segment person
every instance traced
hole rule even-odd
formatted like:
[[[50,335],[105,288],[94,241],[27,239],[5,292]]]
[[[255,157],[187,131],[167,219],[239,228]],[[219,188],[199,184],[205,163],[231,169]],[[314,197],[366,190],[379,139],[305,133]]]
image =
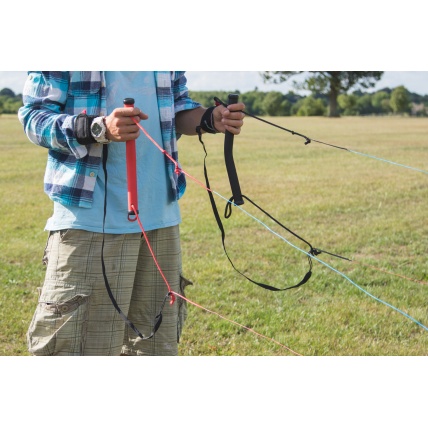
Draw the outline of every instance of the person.
[[[108,355],[157,356],[178,355],[178,344],[186,314],[186,303],[180,298],[173,304],[164,305],[167,287],[150,253],[150,246],[172,291],[183,294],[185,286],[191,283],[182,274],[179,228],[181,217],[179,201],[186,189],[185,175],[179,170],[177,142],[181,135],[195,135],[199,132],[239,134],[244,121],[244,104],[220,105],[205,108],[189,97],[185,72],[143,71],[29,71],[23,92],[23,105],[17,114],[31,143],[49,149],[44,179],[44,190],[53,202],[53,214],[47,221],[45,229],[49,232],[43,260],[47,267],[43,285],[39,290],[38,303],[27,333],[29,354],[40,356]],[[137,169],[138,215],[145,232],[136,221],[130,221],[127,197],[126,143],[135,139]],[[138,126],[142,121],[148,134],[165,150],[165,154],[152,144]],[[162,323],[154,334],[153,327],[162,307]],[[135,106],[123,106],[124,98],[133,98]]]

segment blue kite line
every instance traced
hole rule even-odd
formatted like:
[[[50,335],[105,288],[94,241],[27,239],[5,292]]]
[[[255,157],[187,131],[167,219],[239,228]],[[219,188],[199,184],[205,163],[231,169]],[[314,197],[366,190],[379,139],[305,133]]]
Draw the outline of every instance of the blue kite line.
[[[410,169],[415,171],[425,173],[423,174],[428,174],[428,171],[408,166],[374,156],[352,150],[345,147],[340,146],[314,139],[310,138],[307,136],[292,130],[283,127],[254,115],[244,111],[242,112],[246,115],[252,117],[269,125],[273,126],[290,133],[306,139],[305,145],[315,142],[332,147],[350,152],[356,154],[368,157],[374,159],[392,164],[398,166]],[[220,101],[220,103],[227,107],[227,105],[218,99],[214,98],[216,101]]]
[[[385,159],[372,155],[360,152],[344,147],[328,143],[314,139],[308,139],[308,142],[315,142],[335,148],[350,152],[359,155],[371,158],[380,161],[391,164],[397,166],[402,167],[419,172],[423,173],[428,175],[428,171],[409,166]],[[309,143],[304,143],[307,144]]]
[[[346,149],[346,150],[355,154],[356,154],[364,156],[377,160],[385,162],[398,166],[410,169],[415,171],[425,173],[423,174],[428,174],[428,171],[420,169],[419,169],[409,166],[395,162],[385,159],[381,158],[371,155],[363,153],[348,149]]]
[[[234,206],[238,208],[247,215],[255,220],[272,233],[277,236],[291,246],[299,251],[312,258],[316,260],[330,269],[343,277],[360,290],[375,300],[385,305],[404,316],[428,332],[428,327],[424,325],[420,322],[406,313],[385,301],[373,295],[352,280],[346,275],[315,256],[307,252],[293,244],[281,235],[276,232],[263,222],[256,217],[249,213],[244,209],[240,206],[237,205],[232,202]],[[220,194],[215,191],[210,190],[215,194],[229,203],[230,203],[228,199],[224,197]]]

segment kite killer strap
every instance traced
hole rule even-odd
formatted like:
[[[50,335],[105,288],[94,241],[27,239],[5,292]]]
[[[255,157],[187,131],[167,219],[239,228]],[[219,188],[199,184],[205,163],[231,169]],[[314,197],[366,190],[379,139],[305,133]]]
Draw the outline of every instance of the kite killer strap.
[[[228,219],[232,213],[232,205],[240,205],[244,204],[244,199],[261,211],[277,224],[297,238],[307,244],[310,248],[308,255],[309,269],[300,282],[294,285],[283,288],[278,288],[252,279],[237,269],[227,252],[225,242],[226,234],[215,201],[210,185],[208,175],[206,164],[207,152],[200,130],[197,129],[200,143],[202,144],[205,153],[204,162],[204,173],[207,190],[214,216],[221,233],[223,249],[230,263],[235,270],[249,281],[265,289],[272,291],[283,291],[299,287],[307,282],[310,278],[312,274],[312,257],[321,253],[307,241],[286,227],[282,224],[266,211],[256,204],[249,198],[244,195],[242,195],[236,170],[233,158],[233,134],[226,132],[225,137],[225,144],[224,153],[226,166],[233,195],[227,202],[224,215]],[[229,102],[229,104],[237,102],[237,95],[235,99],[232,98],[233,102]]]

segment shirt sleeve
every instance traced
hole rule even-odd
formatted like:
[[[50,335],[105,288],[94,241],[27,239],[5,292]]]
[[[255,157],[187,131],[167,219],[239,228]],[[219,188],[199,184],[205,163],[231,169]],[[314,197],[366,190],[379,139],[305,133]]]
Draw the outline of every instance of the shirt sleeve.
[[[69,72],[49,71],[29,71],[28,75],[23,91],[23,105],[18,112],[18,117],[24,128],[25,133],[31,142],[40,146],[63,153],[74,155],[78,159],[86,156],[88,152],[86,147],[78,143],[74,133],[74,126],[77,116],[65,114],[64,111],[66,104],[69,87],[70,76]]]
[[[173,92],[174,96],[174,110],[176,115],[180,111],[193,109],[199,107],[200,103],[193,101],[189,96],[187,85],[187,79],[184,71],[176,71],[174,78]]]

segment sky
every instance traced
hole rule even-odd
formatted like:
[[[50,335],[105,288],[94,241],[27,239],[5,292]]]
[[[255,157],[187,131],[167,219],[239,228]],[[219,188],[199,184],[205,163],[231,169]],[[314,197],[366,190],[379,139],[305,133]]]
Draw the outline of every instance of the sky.
[[[195,91],[214,90],[234,91],[239,90],[241,93],[253,90],[257,87],[261,91],[269,91],[274,90],[286,93],[290,90],[293,90],[291,81],[281,84],[268,84],[264,83],[259,71],[187,71],[188,88]],[[428,95],[428,71],[385,71],[382,79],[378,82],[373,90],[381,89],[386,87],[393,88],[402,85],[406,87],[409,91],[422,95]],[[23,86],[26,78],[26,71],[0,71],[0,89],[7,88],[11,89],[17,94],[22,93]]]
[[[74,3],[85,7],[85,15],[77,6],[67,10],[67,23],[78,23],[78,27],[64,35],[65,22],[55,0],[45,0],[42,8],[33,8],[31,14],[22,14],[22,2],[9,2],[11,20],[5,20],[0,27],[0,39],[3,62],[0,66],[0,89],[7,87],[21,94],[27,69],[140,70],[169,69],[188,70],[188,88],[195,91],[218,90],[247,92],[257,88],[262,91],[276,90],[285,93],[292,89],[291,81],[280,85],[264,83],[259,70],[384,70],[384,75],[373,90],[404,85],[409,91],[428,96],[428,62],[426,58],[425,34],[426,20],[424,13],[419,13],[424,0],[408,0],[402,6],[369,0],[359,0],[357,7],[344,11],[342,0],[287,2],[287,6],[279,10],[277,0],[264,0],[249,7],[248,3],[240,0],[217,0],[208,11],[194,11],[194,0],[133,3],[130,7],[114,8],[115,19],[106,32],[101,35],[98,26],[93,24],[93,16],[111,22],[111,8],[100,9],[97,3],[78,0]],[[41,24],[40,31],[29,31],[36,23]],[[49,26],[49,38],[42,32]]]

